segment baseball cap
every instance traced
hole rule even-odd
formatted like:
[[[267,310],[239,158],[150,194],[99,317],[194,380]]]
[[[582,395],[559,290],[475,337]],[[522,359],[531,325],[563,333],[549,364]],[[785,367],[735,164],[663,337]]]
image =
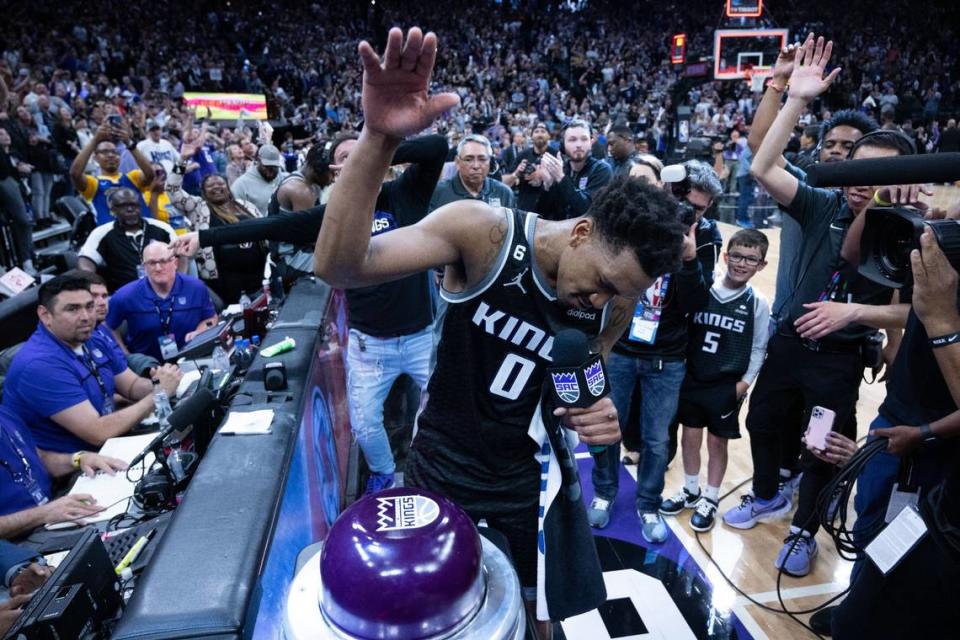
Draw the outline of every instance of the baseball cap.
[[[283,167],[283,164],[280,157],[280,153],[276,146],[269,144],[261,146],[258,152],[258,159],[263,166]]]
[[[146,125],[147,123],[147,131],[161,128],[160,124],[155,120],[153,119],[148,119]]]

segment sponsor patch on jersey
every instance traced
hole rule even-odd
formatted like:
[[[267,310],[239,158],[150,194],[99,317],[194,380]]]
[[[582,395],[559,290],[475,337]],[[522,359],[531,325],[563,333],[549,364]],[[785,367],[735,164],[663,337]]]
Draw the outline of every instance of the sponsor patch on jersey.
[[[393,230],[400,227],[392,213],[376,210],[372,224],[371,235],[373,236]]]
[[[598,360],[583,370],[586,380],[588,389],[593,396],[598,397],[604,392],[606,385],[603,369],[601,362]]]
[[[736,313],[744,315],[749,315],[750,313],[746,306],[742,304],[740,304],[735,311]]]
[[[567,403],[574,403],[578,401],[580,396],[580,390],[575,373],[563,372],[558,373],[551,373],[552,381],[558,397],[563,401]]]
[[[439,515],[439,507],[437,503],[428,497],[420,495],[398,495],[400,496],[379,497],[377,512],[377,531],[409,530],[423,527],[435,521]]]
[[[596,319],[597,315],[597,311],[591,312],[585,311],[581,309],[577,308],[570,308],[566,311],[566,315],[577,318],[583,320],[592,321]]]

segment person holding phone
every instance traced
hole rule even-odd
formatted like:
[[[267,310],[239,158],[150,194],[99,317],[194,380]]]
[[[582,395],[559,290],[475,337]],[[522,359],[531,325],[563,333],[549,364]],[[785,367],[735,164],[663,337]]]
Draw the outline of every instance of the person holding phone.
[[[143,218],[151,217],[151,212],[141,194],[154,181],[154,170],[149,159],[131,143],[132,137],[129,123],[125,123],[119,114],[108,115],[106,124],[101,125],[91,139],[81,150],[71,165],[69,173],[74,186],[84,199],[92,204],[97,214],[97,226],[110,222],[115,219],[110,210],[108,199],[109,191],[120,186],[131,188],[137,193]],[[127,173],[120,173],[120,162],[122,149],[117,142],[122,142],[129,150],[139,168]],[[86,173],[86,167],[92,156],[100,167],[100,173],[97,177]]]

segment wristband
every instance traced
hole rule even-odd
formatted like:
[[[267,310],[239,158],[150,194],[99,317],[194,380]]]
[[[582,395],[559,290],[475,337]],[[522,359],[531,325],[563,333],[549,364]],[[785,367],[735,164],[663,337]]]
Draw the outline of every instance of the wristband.
[[[783,93],[786,89],[787,85],[779,86],[775,83],[773,78],[769,78],[765,84],[766,87],[772,89],[779,93]]]
[[[892,205],[892,203],[884,200],[879,196],[879,190],[874,193],[873,200],[877,205],[886,207]]]
[[[926,444],[934,443],[938,441],[938,436],[932,432],[931,428],[929,423],[924,423],[918,427],[920,431],[922,441]]]
[[[948,346],[956,343],[960,343],[960,331],[928,339],[930,347],[934,349]]]
[[[80,461],[83,455],[87,454],[87,451],[76,451],[72,456],[72,465],[74,469],[80,469]]]

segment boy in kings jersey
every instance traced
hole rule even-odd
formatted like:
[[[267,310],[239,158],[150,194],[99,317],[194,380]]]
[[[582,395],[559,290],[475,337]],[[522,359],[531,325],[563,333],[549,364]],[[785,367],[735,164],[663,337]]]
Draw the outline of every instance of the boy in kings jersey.
[[[679,267],[682,249],[694,242],[679,221],[675,200],[638,180],[619,180],[599,195],[586,216],[557,222],[471,200],[458,201],[440,208],[417,224],[371,238],[369,231],[378,190],[393,153],[403,138],[427,128],[438,115],[458,105],[456,94],[426,94],[436,55],[436,35],[411,28],[405,43],[401,30],[391,29],[382,60],[365,41],[358,47],[364,70],[362,103],[366,124],[333,189],[315,248],[315,273],[334,287],[368,286],[444,265],[443,295],[450,303],[438,349],[437,365],[428,387],[428,399],[409,458],[404,481],[446,494],[476,519],[483,518],[507,536],[527,599],[538,582],[538,518],[541,466],[536,456],[546,435],[538,414],[540,394],[556,330],[578,327],[594,339],[598,349],[608,350],[627,326],[636,300],[658,276]],[[587,444],[606,445],[619,441],[619,422],[613,402],[607,397],[584,409],[557,410],[555,414]],[[539,602],[538,619],[548,619],[546,606]]]

